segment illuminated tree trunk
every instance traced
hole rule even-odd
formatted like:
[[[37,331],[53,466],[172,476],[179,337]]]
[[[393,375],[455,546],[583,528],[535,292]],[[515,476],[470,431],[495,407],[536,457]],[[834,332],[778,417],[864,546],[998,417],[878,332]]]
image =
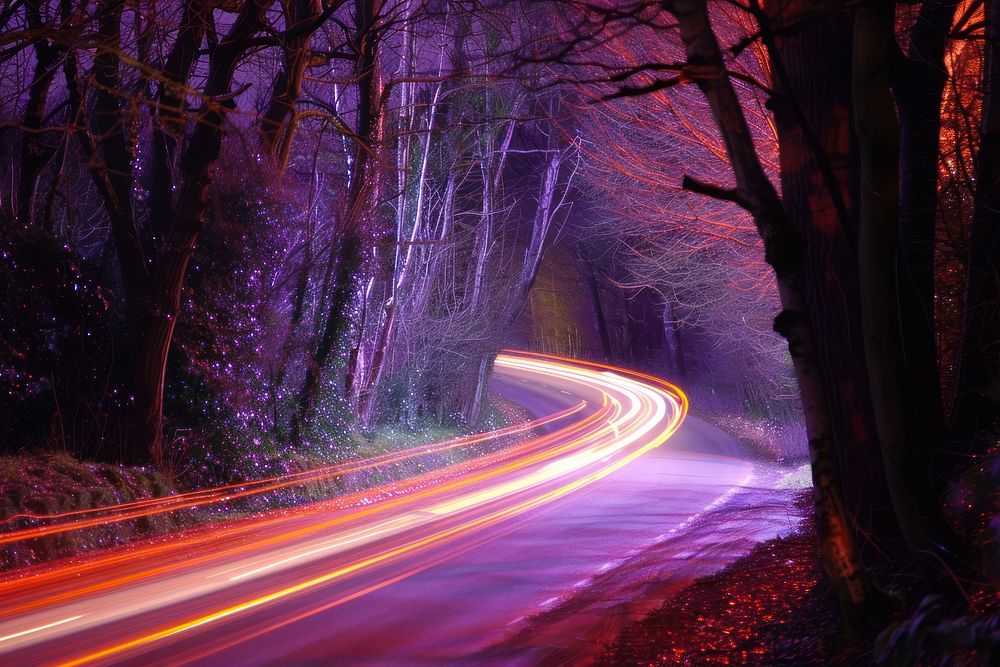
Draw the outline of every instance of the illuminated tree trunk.
[[[536,207],[532,222],[531,235],[518,273],[499,318],[499,328],[505,331],[511,328],[527,302],[531,288],[535,281],[541,262],[548,247],[551,229],[557,215],[564,205],[575,173],[575,166],[567,177],[563,178],[563,164],[566,154],[564,150],[554,146],[550,136],[549,146],[540,180]],[[465,418],[470,424],[478,421],[486,391],[486,385],[496,352],[487,350],[479,360],[473,391],[462,398],[462,410]],[[502,145],[505,158],[513,127],[508,125],[507,133]],[[502,158],[493,182],[497,185],[502,174]],[[470,312],[476,313],[476,305],[474,293]]]
[[[420,166],[415,185],[417,192],[409,238],[403,247],[403,227],[405,220],[401,215],[398,219],[392,271],[389,277],[389,297],[382,305],[382,311],[374,337],[371,355],[358,397],[358,415],[362,424],[369,425],[373,417],[379,384],[382,378],[384,366],[395,334],[399,311],[407,307],[411,293],[411,277],[415,272],[414,263],[416,259],[417,243],[429,235],[426,218],[427,174],[435,128],[434,124],[443,85],[438,83],[427,111],[427,127],[421,149]],[[406,200],[407,190],[405,180],[401,199]],[[444,68],[439,65],[438,74],[440,79]],[[404,201],[398,205],[405,212]]]
[[[484,288],[489,250],[492,243],[497,192],[502,181],[503,172],[510,144],[514,134],[515,122],[512,120],[507,123],[504,134],[499,146],[495,146],[495,141],[492,128],[487,128],[485,140],[486,145],[480,160],[480,167],[483,187],[482,196],[481,218],[476,230],[473,254],[474,262],[470,309],[474,312],[479,310]]]
[[[549,148],[541,179],[535,213],[532,224],[530,241],[525,251],[522,265],[504,309],[501,321],[505,331],[511,327],[523,309],[535,280],[544,254],[547,249],[550,231],[556,215],[563,202],[556,199],[559,186],[563,154],[559,149]],[[569,187],[568,182],[564,186],[568,191]],[[565,190],[561,199],[565,200]]]
[[[767,3],[767,16],[760,15],[763,41],[769,52],[773,84],[779,94],[767,104],[774,112],[780,157],[782,203],[805,245],[804,285],[815,330],[823,332],[815,341],[818,360],[826,386],[839,388],[827,397],[832,442],[842,469],[851,471],[842,480],[846,505],[860,530],[855,533],[860,539],[874,531],[882,538],[898,533],[885,486],[863,350],[857,256],[857,226],[853,199],[857,181],[851,86],[851,54],[855,11],[850,8],[835,9],[807,0],[785,0]],[[823,17],[810,20],[821,9]]]
[[[737,184],[735,190],[726,190],[685,178],[685,187],[694,191],[736,202],[751,214],[764,243],[765,259],[775,272],[783,311],[775,318],[775,328],[787,341],[801,395],[812,463],[817,531],[822,562],[839,600],[848,625],[856,631],[862,631],[877,597],[859,558],[841,489],[841,475],[833,444],[826,389],[819,364],[811,312],[807,301],[804,268],[804,251],[802,242],[762,167],[738,99],[727,74],[718,43],[712,31],[704,0],[675,0],[665,3],[665,8],[677,19],[687,58],[685,73],[696,82],[708,102],[724,143]]]
[[[467,311],[470,317],[480,316],[486,306],[484,302],[487,272],[496,221],[496,212],[506,162],[516,126],[515,120],[509,120],[502,126],[499,144],[493,127],[486,127],[482,152],[478,158],[482,185],[480,219],[475,234],[472,256],[472,282]],[[468,424],[474,424],[478,421],[484,397],[486,384],[496,353],[495,348],[482,351],[476,370],[473,391],[462,394],[460,402],[463,417]],[[487,107],[491,108],[491,100],[487,97]]]
[[[295,284],[289,299],[291,309],[278,359],[275,365],[275,371],[270,390],[271,396],[273,423],[272,427],[278,434],[288,426],[279,419],[278,393],[283,389],[294,345],[296,333],[303,321],[306,311],[306,303],[310,282],[310,274],[314,267],[314,214],[317,190],[319,185],[318,162],[320,147],[318,143],[313,156],[311,180],[307,205],[305,237],[303,243],[303,259],[299,265],[295,280]]]
[[[412,315],[418,317],[426,313],[433,292],[441,273],[445,255],[444,244],[451,235],[454,224],[454,204],[460,176],[453,170],[448,176],[442,201],[441,210],[441,222],[437,238],[439,248],[433,250],[422,277],[417,284]]]
[[[463,419],[471,426],[475,426],[479,420],[485,399],[487,382],[492,370],[495,355],[489,354],[481,357],[478,363],[472,391],[465,394],[462,407]]]

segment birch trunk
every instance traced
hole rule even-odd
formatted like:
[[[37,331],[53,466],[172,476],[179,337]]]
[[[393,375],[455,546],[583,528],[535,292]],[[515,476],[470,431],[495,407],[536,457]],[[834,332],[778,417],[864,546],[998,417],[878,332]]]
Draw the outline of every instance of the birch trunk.
[[[350,177],[348,196],[348,208],[338,230],[339,244],[328,306],[318,342],[309,359],[303,384],[298,393],[297,408],[292,417],[291,439],[294,444],[301,444],[305,422],[310,419],[321,388],[321,378],[338,344],[343,343],[351,327],[349,311],[356,293],[356,281],[364,262],[366,236],[370,236],[378,215],[379,183],[381,172],[379,163],[382,137],[383,84],[379,71],[379,36],[376,27],[382,5],[381,0],[355,0],[355,34],[359,40],[360,50],[355,68],[358,105],[356,134],[360,139]],[[355,379],[355,360],[359,353],[358,342],[350,350],[344,382],[349,396]]]

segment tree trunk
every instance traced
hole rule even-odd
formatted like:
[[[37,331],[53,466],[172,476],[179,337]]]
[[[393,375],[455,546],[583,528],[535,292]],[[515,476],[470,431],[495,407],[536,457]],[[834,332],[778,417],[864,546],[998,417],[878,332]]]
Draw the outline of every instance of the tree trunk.
[[[775,272],[783,311],[775,318],[775,328],[787,341],[801,395],[812,463],[817,531],[822,562],[839,600],[848,627],[857,632],[864,632],[871,613],[879,600],[860,561],[842,494],[839,466],[833,445],[826,387],[821,373],[803,271],[804,253],[802,242],[762,167],[738,99],[727,74],[718,43],[711,28],[705,0],[673,0],[664,6],[677,19],[687,58],[685,73],[695,81],[706,98],[724,143],[737,183],[736,190],[725,190],[685,178],[685,188],[736,202],[751,214],[764,244],[765,259]]]
[[[353,295],[353,273],[361,263],[361,237],[355,232],[348,232],[341,241],[330,300],[330,306],[317,344],[309,360],[303,384],[298,394],[296,409],[292,416],[290,440],[295,445],[302,445],[306,421],[310,419],[322,386],[322,374],[328,364],[338,342],[342,342],[349,327],[346,314]]]
[[[479,310],[485,283],[488,254],[492,240],[497,191],[502,181],[504,168],[510,144],[514,135],[515,122],[511,119],[507,124],[499,147],[494,147],[493,128],[487,128],[486,149],[480,159],[480,166],[483,184],[481,218],[476,230],[473,252],[474,263],[472,271],[473,277],[470,304],[470,309],[473,313]]]
[[[424,314],[430,302],[434,287],[441,273],[445,252],[439,249],[433,251],[427,262],[423,278],[418,282],[417,291],[413,301],[414,304],[410,312],[411,316],[418,317]],[[458,174],[453,170],[448,175],[442,200],[441,213],[441,223],[437,237],[438,242],[443,246],[444,242],[450,237],[454,222],[454,204],[459,182]]]
[[[427,172],[430,161],[431,148],[438,106],[443,86],[438,84],[427,111],[427,126],[423,144],[419,174],[416,180],[417,195],[413,213],[412,227],[404,250],[402,246],[405,203],[407,195],[408,174],[403,174],[400,206],[401,214],[397,217],[396,240],[394,249],[392,270],[388,272],[388,299],[382,303],[382,315],[377,324],[371,355],[367,368],[367,372],[361,384],[358,399],[360,421],[365,427],[370,424],[374,414],[376,400],[386,361],[394,339],[397,321],[401,310],[407,307],[412,296],[409,286],[414,269],[415,257],[418,242],[425,237],[425,215],[427,192]],[[409,162],[409,155],[399,162],[401,166]],[[443,67],[439,64],[438,77],[442,75]],[[407,147],[411,146],[413,142],[407,141]]]
[[[198,122],[186,145],[181,161],[182,189],[162,258],[153,275],[142,315],[144,320],[139,332],[134,364],[135,397],[129,451],[147,451],[154,462],[163,470],[168,467],[162,442],[163,396],[167,359],[180,308],[180,298],[188,265],[203,225],[212,168],[220,152],[226,115],[235,104],[211,102]],[[257,0],[244,4],[229,33],[214,51],[205,88],[205,97],[211,100],[229,94],[237,65],[250,46],[250,39],[261,29],[264,15],[273,0]]]
[[[899,304],[903,326],[907,400],[914,406],[914,414],[920,421],[919,431],[927,443],[938,446],[944,435],[944,416],[939,375],[934,309],[934,277],[940,131],[942,93],[948,77],[943,55],[959,0],[928,0],[922,3],[920,13],[909,34],[910,47],[905,57],[896,59],[893,86],[894,97],[900,114],[900,259],[898,268],[900,291]]]
[[[898,302],[899,286],[897,282],[899,202],[899,128],[889,83],[891,55],[895,38],[893,3],[869,3],[857,9],[854,38],[853,79],[855,118],[860,151],[859,232],[859,263],[862,299],[862,328],[874,409],[890,497],[903,535],[915,560],[944,581],[949,575],[941,567],[956,567],[956,540],[947,525],[931,487],[924,434],[920,432],[923,422],[914,411],[916,406],[906,400],[906,364]]]
[[[673,303],[666,301],[663,308],[662,321],[666,351],[666,359],[671,373],[677,378],[683,379],[687,377],[687,373],[684,350],[680,328],[680,324],[676,319]]]
[[[540,264],[548,247],[548,239],[552,223],[560,207],[560,202],[556,202],[556,194],[558,189],[563,155],[558,149],[550,148],[548,156],[540,182],[536,210],[532,224],[531,239],[525,252],[521,270],[513,286],[511,295],[508,299],[501,318],[502,325],[506,331],[513,325],[528,300],[531,288],[535,282]],[[564,187],[569,188],[568,182]]]
[[[57,70],[57,61],[62,49],[42,38],[34,39],[35,67],[28,93],[28,99],[21,124],[20,170],[17,188],[16,219],[23,226],[28,227],[34,223],[33,203],[37,182],[42,171],[56,152],[56,145],[45,141],[41,131],[50,88]],[[31,30],[40,32],[43,27],[39,9],[39,0],[26,0],[25,7],[28,25]]]
[[[205,0],[189,0],[185,3],[177,38],[172,46],[163,70],[163,79],[158,90],[157,121],[154,125],[151,150],[148,206],[153,236],[156,241],[163,242],[169,234],[173,208],[173,194],[174,182],[172,165],[177,144],[184,131],[185,115],[184,105],[185,101],[184,89],[187,85],[205,32],[211,8]]]
[[[604,311],[602,300],[600,294],[600,287],[597,270],[593,263],[587,260],[580,260],[586,267],[587,271],[588,285],[590,287],[592,307],[594,314],[596,327],[602,347],[603,359],[606,361],[614,361],[613,348],[611,342]]]
[[[486,397],[487,379],[491,376],[495,354],[487,354],[480,359],[477,369],[473,391],[467,394],[463,406],[463,417],[469,427],[474,427],[478,424]]]
[[[271,98],[266,111],[259,122],[265,148],[272,156],[276,156],[282,137],[282,131],[289,132],[294,125],[295,105],[301,93],[303,78],[309,62],[310,54],[308,46],[313,30],[306,28],[323,11],[318,0],[293,0],[287,18],[286,31],[293,31],[284,44],[284,60],[282,69],[274,83]],[[294,119],[286,126],[286,121],[290,115]]]
[[[826,384],[839,389],[827,396],[833,446],[842,469],[852,472],[842,480],[846,505],[859,529],[855,536],[898,534],[883,481],[884,475],[872,409],[860,327],[860,297],[857,273],[857,228],[853,213],[856,183],[856,147],[853,140],[851,86],[851,56],[854,10],[825,8],[821,13],[812,0],[784,0],[768,3],[762,31],[772,64],[772,81],[779,95],[768,103],[773,110],[779,145],[782,201],[805,245],[805,284],[814,328],[823,334],[816,340],[818,360]],[[860,541],[865,556],[883,554],[887,549],[866,549],[867,541]]]
[[[476,228],[472,255],[473,259],[472,273],[473,277],[470,302],[470,310],[474,312],[478,311],[482,298],[485,281],[489,249],[492,242],[493,228],[493,208],[492,181],[486,164],[481,165],[483,187],[481,216],[480,221]]]
[[[382,135],[382,83],[378,67],[378,51],[379,35],[375,29],[381,6],[381,0],[355,0],[355,37],[361,46],[356,66],[358,109],[356,134],[360,139],[350,180],[348,208],[339,230],[340,242],[330,302],[322,328],[320,340],[311,357],[292,423],[292,442],[301,445],[304,425],[310,418],[321,386],[320,379],[337,343],[341,342],[349,330],[348,311],[355,292],[355,281],[363,264],[365,249],[365,236],[369,235],[378,216],[377,206],[379,191],[380,167],[378,160]],[[355,377],[352,361],[348,360],[348,369],[345,379],[346,394],[351,395]],[[359,352],[356,344],[349,354],[356,356]]]

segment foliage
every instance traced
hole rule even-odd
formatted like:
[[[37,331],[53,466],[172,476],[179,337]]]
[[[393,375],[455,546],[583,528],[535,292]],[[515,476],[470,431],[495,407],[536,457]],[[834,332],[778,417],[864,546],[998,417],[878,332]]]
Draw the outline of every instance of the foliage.
[[[1000,655],[1000,610],[993,599],[990,611],[975,613],[955,613],[951,605],[941,595],[926,595],[908,616],[892,623],[878,635],[875,646],[877,663],[903,666],[907,665],[936,663],[942,665],[965,664],[992,665],[994,656]]]
[[[11,452],[22,448],[45,445],[93,456],[108,455],[113,442],[108,431],[113,416],[128,406],[114,367],[120,313],[114,309],[115,295],[99,268],[63,243],[41,234],[9,235],[0,242],[0,381],[0,435],[1,451]]]
[[[111,464],[80,461],[64,453],[37,453],[0,456],[0,532],[33,527],[41,524],[30,517],[49,515],[70,511],[84,510],[168,495],[174,492],[174,487],[164,477],[149,469],[124,467]],[[134,539],[167,533],[192,523],[197,518],[189,510],[109,524],[17,542],[5,546],[0,552],[0,570],[55,558],[71,556],[124,543]]]

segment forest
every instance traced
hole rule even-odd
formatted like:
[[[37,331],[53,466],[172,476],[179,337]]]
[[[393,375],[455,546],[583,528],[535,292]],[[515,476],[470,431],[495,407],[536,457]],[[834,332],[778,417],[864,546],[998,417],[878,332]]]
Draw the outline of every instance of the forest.
[[[656,638],[648,655],[619,642],[612,664],[990,664],[1000,649],[1000,6],[990,0],[172,0],[0,0],[0,551],[0,569],[17,569],[276,509],[297,511],[318,497],[348,495],[517,450],[515,432],[542,410],[494,387],[514,349],[657,376],[682,389],[693,418],[721,430],[774,470],[809,469],[802,558],[818,563],[827,632],[787,663],[746,653],[671,659]],[[228,494],[214,518],[182,513],[72,540],[16,542],[75,513],[131,511],[136,504],[270,483],[437,442],[496,437],[453,459],[427,454],[360,482],[340,473],[320,490],[289,491],[233,506]]]

